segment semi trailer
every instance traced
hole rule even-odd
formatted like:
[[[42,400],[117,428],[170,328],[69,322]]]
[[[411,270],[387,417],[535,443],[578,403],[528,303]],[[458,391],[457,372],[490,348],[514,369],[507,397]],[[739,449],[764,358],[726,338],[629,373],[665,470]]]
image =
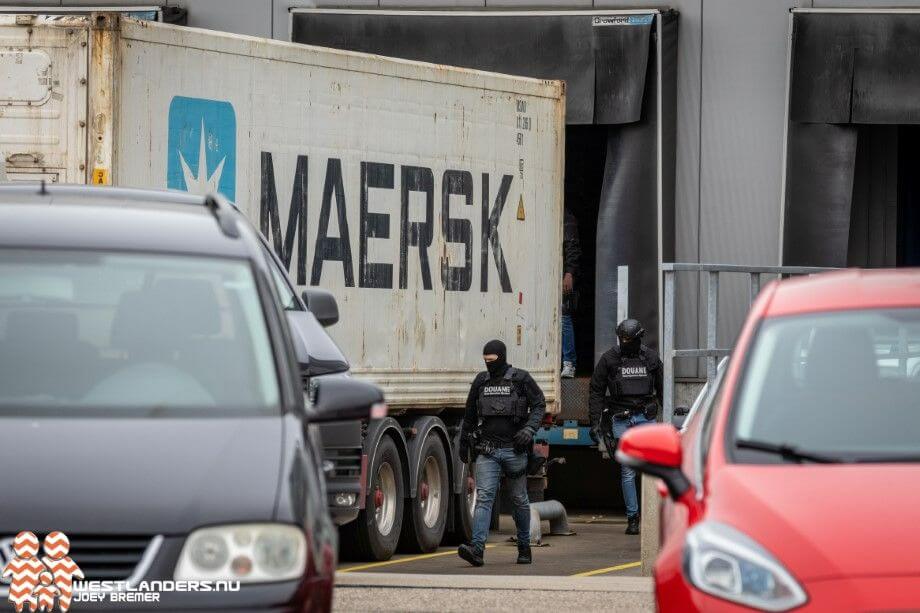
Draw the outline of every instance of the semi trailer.
[[[387,559],[399,547],[431,552],[448,536],[468,539],[475,493],[472,476],[457,455],[459,427],[471,380],[482,367],[482,344],[495,337],[506,341],[511,363],[530,371],[545,392],[549,416],[558,413],[565,92],[562,81],[518,77],[144,21],[114,13],[54,15],[0,14],[0,147],[8,179],[168,188],[198,193],[221,192],[260,228],[299,291],[320,287],[335,295],[341,321],[327,329],[350,363],[350,375],[375,382],[384,389],[391,415],[353,430],[354,448],[342,444],[328,461],[340,480],[354,479],[331,503],[354,508],[358,517],[342,526],[342,547],[365,559]],[[545,473],[532,478],[532,490],[538,498],[546,482]],[[547,456],[547,444],[537,441],[537,452]]]

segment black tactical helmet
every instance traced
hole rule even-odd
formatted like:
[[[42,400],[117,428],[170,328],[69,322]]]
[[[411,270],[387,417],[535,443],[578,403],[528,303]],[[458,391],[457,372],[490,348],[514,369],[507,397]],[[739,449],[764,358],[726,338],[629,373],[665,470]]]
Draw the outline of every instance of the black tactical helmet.
[[[646,332],[638,320],[634,319],[625,319],[617,326],[616,331],[617,337],[626,342],[634,341],[642,337]]]

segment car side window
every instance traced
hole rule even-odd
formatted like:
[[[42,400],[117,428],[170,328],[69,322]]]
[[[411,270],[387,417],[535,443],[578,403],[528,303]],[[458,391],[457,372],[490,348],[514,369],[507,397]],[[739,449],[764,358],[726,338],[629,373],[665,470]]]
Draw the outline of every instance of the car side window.
[[[724,388],[720,379],[708,405],[703,420],[700,435],[700,456],[704,461],[708,453],[711,442],[713,425],[715,420],[716,409],[719,405]]]
[[[711,442],[713,425],[715,420],[716,409],[719,405],[723,394],[725,374],[728,369],[727,361],[721,364],[717,375],[706,397],[699,408],[701,424],[696,444],[694,469],[697,493],[702,493],[702,483],[704,466]]]
[[[293,290],[279,267],[275,261],[267,252],[266,256],[271,273],[272,279],[276,287],[284,309],[297,311],[301,310],[300,305]]]

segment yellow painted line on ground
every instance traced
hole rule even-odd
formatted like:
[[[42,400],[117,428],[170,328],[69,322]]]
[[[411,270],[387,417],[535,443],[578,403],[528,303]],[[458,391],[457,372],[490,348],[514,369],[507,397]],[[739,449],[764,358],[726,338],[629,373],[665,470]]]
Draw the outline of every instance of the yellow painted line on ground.
[[[633,562],[610,567],[603,568],[570,575],[573,577],[588,577],[637,567],[641,566],[641,561]]]
[[[338,569],[337,572],[344,573],[364,570],[427,559],[451,555],[458,555],[455,549],[450,550],[427,554],[418,555],[378,562]],[[485,545],[486,550],[496,545]]]

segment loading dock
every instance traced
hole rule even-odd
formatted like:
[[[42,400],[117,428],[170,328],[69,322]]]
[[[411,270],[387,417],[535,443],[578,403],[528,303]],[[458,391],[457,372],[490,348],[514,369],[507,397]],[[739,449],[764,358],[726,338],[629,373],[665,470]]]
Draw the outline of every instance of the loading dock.
[[[915,170],[920,157],[920,67],[920,11],[906,9],[794,9],[790,16],[790,60],[785,194],[782,249],[784,265],[883,267],[920,265],[920,176]]]
[[[625,313],[640,319],[648,331],[645,342],[657,347],[661,291],[658,265],[674,259],[674,193],[677,38],[677,13],[671,10],[645,9],[610,11],[411,11],[328,9],[292,9],[291,14],[291,40],[297,42],[546,79],[566,80],[566,127],[565,206],[578,220],[582,255],[576,287],[580,295],[573,317],[578,358],[577,379],[563,380],[560,422],[579,429],[576,438],[565,438],[562,427],[540,433],[549,438],[551,457],[566,457],[571,464],[551,467],[547,497],[561,499],[567,506],[600,505],[610,508],[622,507],[617,470],[592,448],[588,433],[587,381],[599,356],[616,342],[614,329]],[[512,350],[510,360],[527,369],[527,356],[516,356]]]
[[[677,12],[652,9],[603,11],[404,11],[326,9],[292,9],[291,41],[538,78],[566,80],[566,205],[579,220],[584,272],[579,280],[582,308],[575,317],[580,369],[589,373],[597,357],[613,344],[618,304],[618,269],[627,265],[629,304],[623,306],[631,315],[641,318],[649,332],[647,343],[657,345],[659,291],[658,264],[674,259],[674,166]]]

